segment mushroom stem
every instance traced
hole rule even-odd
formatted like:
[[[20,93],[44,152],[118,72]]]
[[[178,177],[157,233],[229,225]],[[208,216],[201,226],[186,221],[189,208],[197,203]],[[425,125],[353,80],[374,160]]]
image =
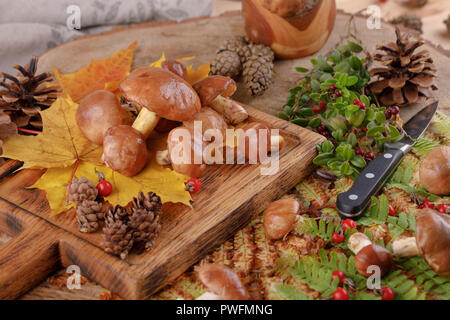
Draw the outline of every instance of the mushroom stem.
[[[393,241],[392,246],[393,252],[396,257],[407,257],[420,255],[420,252],[417,245],[416,238],[414,237],[406,237],[408,238],[403,238]]]
[[[143,107],[140,111],[137,117],[132,126],[132,127],[138,131],[143,135],[144,139],[147,139],[150,134],[154,129],[158,123],[158,122],[160,118],[157,114],[153,112],[148,110],[147,108]]]
[[[166,166],[171,164],[171,162],[168,150],[165,150],[161,151],[157,151],[156,154],[156,160],[158,164],[162,166]]]
[[[359,232],[355,233],[349,237],[347,245],[350,250],[356,255],[360,250],[369,245],[373,243],[371,241],[368,237],[368,236],[363,233]]]
[[[226,120],[229,124],[236,125],[243,122],[248,118],[248,114],[246,110],[240,105],[237,102],[219,95],[209,104],[213,109],[224,116]]]

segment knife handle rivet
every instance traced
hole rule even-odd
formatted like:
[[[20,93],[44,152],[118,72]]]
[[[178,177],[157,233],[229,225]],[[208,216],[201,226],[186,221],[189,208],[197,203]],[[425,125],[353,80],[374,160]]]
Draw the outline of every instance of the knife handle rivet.
[[[390,153],[386,153],[382,156],[384,156],[384,158],[389,159],[393,157],[394,156]]]
[[[359,197],[355,194],[352,194],[347,197],[351,200],[357,200],[358,198]]]
[[[372,173],[369,173],[365,174],[365,177],[369,179],[371,179],[375,177],[376,176]]]

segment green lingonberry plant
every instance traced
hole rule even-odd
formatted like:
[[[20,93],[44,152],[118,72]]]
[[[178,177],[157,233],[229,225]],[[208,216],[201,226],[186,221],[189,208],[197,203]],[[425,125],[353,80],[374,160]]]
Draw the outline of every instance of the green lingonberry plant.
[[[371,78],[365,66],[366,59],[357,56],[363,49],[360,45],[354,42],[348,42],[348,44],[340,46],[325,58],[321,56],[311,59],[313,69],[295,68],[300,72],[307,74],[295,87],[290,89],[290,95],[282,111],[278,113],[278,117],[304,127],[309,127],[328,138],[325,142],[317,146],[319,154],[314,160],[315,164],[325,167],[339,177],[346,176],[356,178],[360,171],[382,150],[385,143],[397,141],[403,137],[403,133],[396,121],[399,108],[395,106],[389,108],[377,106],[375,97],[364,94],[366,86]]]

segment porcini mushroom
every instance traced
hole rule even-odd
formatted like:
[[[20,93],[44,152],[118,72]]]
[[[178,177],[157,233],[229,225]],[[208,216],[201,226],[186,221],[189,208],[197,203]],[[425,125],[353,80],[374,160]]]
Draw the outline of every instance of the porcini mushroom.
[[[85,97],[81,102],[76,113],[76,121],[79,128],[85,137],[94,143],[102,145],[103,141],[104,135],[109,128],[123,124],[124,115],[125,111],[123,110],[119,101],[116,96],[112,92],[105,90],[96,90]]]
[[[298,213],[300,206],[297,200],[290,198],[286,198],[275,201],[270,204],[265,211],[264,216],[263,224],[265,231],[268,238],[274,240],[281,239],[287,235],[292,229]]]
[[[392,242],[393,254],[398,257],[404,257],[418,255],[422,255],[425,260],[435,272],[444,277],[450,278],[450,216],[445,214],[441,214],[434,210],[427,208],[422,210],[416,220],[415,237],[400,238]]]
[[[186,76],[187,72],[185,66],[180,62],[176,60],[166,60],[162,62],[161,66],[162,68],[171,72],[186,80]]]
[[[439,195],[450,195],[450,146],[440,146],[430,151],[421,163],[419,169],[420,183],[430,192]]]
[[[202,106],[209,106],[224,116],[227,122],[233,125],[236,125],[245,121],[248,117],[247,111],[235,101],[228,98],[233,95],[237,88],[234,80],[228,77],[216,75],[217,76],[210,76],[196,82],[193,86],[200,98]]]
[[[217,130],[224,136],[227,126],[222,117],[216,112],[210,108],[204,106],[191,120],[183,122],[183,126],[175,128],[169,133],[168,140],[168,152],[164,151],[158,153],[157,156],[161,159],[157,162],[163,165],[168,163],[172,163],[172,168],[177,172],[195,178],[199,177],[206,168],[206,164],[204,162],[203,153],[206,147],[210,142],[203,140],[204,133],[208,130],[212,129]],[[190,151],[191,155],[190,159],[185,159],[184,152],[189,152],[180,146],[181,141],[179,137],[185,137],[191,139],[189,141],[191,149]],[[197,143],[194,140],[194,127],[196,122],[200,122],[202,125],[202,131],[200,132],[202,140]],[[182,162],[174,160],[175,158],[184,160]],[[167,155],[169,158],[161,157],[162,154]],[[200,159],[200,161],[195,161],[195,159]]]
[[[139,131],[127,125],[120,125],[109,128],[105,134],[103,142],[103,159],[106,165],[113,169],[115,171],[127,176],[133,176],[140,172],[144,168],[147,163],[148,157],[148,153],[145,139]]]
[[[368,237],[364,233],[357,232],[350,236],[348,242],[348,246],[351,251],[355,253],[355,266],[358,272],[362,275],[366,277],[372,275],[371,271],[373,271],[368,267],[374,266],[378,266],[380,270],[380,275],[382,276],[386,274],[391,270],[393,263],[393,258],[391,252],[387,249],[381,246],[372,243]]]
[[[201,108],[200,99],[189,83],[174,73],[160,68],[152,67],[143,67],[135,70],[119,85],[120,89],[127,100],[141,109],[132,127],[140,132],[143,136],[145,140],[156,126],[160,117],[170,120],[177,121],[183,121],[191,119]]]
[[[215,264],[205,263],[195,268],[202,283],[210,290],[196,299],[199,300],[249,300],[249,294],[237,274],[227,266]]]

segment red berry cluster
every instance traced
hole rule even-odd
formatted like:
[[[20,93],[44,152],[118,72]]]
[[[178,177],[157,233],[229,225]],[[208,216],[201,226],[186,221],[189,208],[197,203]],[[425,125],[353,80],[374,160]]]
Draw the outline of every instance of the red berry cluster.
[[[190,178],[185,184],[186,188],[184,189],[187,191],[192,195],[198,192],[201,188],[201,184],[200,180],[195,178]]]
[[[341,228],[339,231],[335,231],[332,235],[332,241],[336,243],[340,243],[344,241],[345,237],[344,233],[348,228],[352,229],[356,229],[357,227],[355,221],[351,219],[344,219],[341,224]]]
[[[449,213],[450,206],[445,204],[443,204],[438,207],[438,212],[445,214]]]
[[[426,199],[422,202],[423,203],[419,205],[419,208],[427,208],[434,209],[434,205],[430,200]]]
[[[353,104],[359,107],[360,109],[365,110],[366,108],[366,107],[365,103],[362,102],[358,99],[354,99]]]
[[[313,112],[317,114],[318,113],[322,112],[326,107],[326,103],[322,101],[321,101],[318,106],[314,107],[312,110]]]
[[[337,90],[337,88],[335,84],[331,84],[327,90],[327,91],[331,93],[331,98],[333,99],[337,99],[335,98],[340,97],[342,96],[342,92],[341,90]]]
[[[389,216],[395,216],[396,214],[395,208],[391,205],[389,205]]]
[[[386,119],[390,119],[391,117],[396,115],[399,114],[400,110],[398,106],[394,106],[390,107],[384,112]]]
[[[328,132],[326,127],[322,124],[317,127],[317,131],[324,136],[327,137],[329,136],[329,132]]]

